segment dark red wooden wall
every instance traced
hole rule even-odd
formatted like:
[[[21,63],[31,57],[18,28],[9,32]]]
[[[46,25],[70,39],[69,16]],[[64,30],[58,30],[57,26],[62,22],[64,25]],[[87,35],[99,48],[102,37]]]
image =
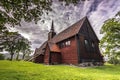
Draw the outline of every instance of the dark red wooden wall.
[[[45,64],[49,64],[49,56],[50,50],[47,44],[46,49],[46,50],[44,54],[44,62]]]
[[[67,46],[63,48],[61,48],[61,49],[62,63],[65,64],[78,64],[78,58],[77,49],[77,45],[76,38],[74,37],[71,38],[67,40],[70,40],[70,46]]]
[[[61,57],[61,53],[51,52],[51,64],[61,64],[61,59],[62,61]]]
[[[34,60],[35,63],[43,63],[44,61],[44,55],[40,54],[42,55],[37,56]]]

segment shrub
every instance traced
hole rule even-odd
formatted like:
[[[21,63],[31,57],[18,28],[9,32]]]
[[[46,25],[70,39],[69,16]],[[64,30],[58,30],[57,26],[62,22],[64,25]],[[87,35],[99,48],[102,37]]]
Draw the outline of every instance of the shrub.
[[[5,59],[4,54],[0,54],[0,60],[4,60]]]
[[[113,64],[115,65],[120,64],[120,60],[116,58],[112,57],[108,62],[108,63]]]

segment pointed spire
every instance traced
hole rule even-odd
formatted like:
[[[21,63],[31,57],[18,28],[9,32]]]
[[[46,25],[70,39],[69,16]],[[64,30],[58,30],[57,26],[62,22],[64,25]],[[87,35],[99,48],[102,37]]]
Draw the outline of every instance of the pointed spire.
[[[52,39],[56,34],[56,32],[54,30],[54,24],[52,19],[52,21],[51,28],[49,33],[48,34],[48,40]]]
[[[51,31],[54,32],[54,23],[52,19]]]

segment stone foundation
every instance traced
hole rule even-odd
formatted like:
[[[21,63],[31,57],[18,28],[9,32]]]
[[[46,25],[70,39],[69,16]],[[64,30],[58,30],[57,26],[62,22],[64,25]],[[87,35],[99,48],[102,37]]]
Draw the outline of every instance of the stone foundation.
[[[80,63],[79,66],[82,67],[86,67],[99,66],[103,66],[104,63],[102,62],[83,62],[85,63]]]

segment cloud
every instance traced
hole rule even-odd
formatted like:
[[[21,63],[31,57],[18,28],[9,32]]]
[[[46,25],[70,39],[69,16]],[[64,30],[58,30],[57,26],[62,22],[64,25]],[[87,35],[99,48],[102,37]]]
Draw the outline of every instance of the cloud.
[[[47,35],[50,29],[52,20],[54,21],[55,31],[58,33],[65,29],[82,18],[83,17],[87,15],[90,21],[92,26],[97,34],[99,39],[101,39],[101,35],[99,34],[101,26],[103,25],[103,22],[109,18],[115,17],[114,16],[119,10],[120,12],[120,0],[91,0],[83,2],[80,3],[75,6],[72,4],[68,5],[70,6],[65,6],[65,2],[61,3],[60,2],[56,0],[52,3],[54,4],[50,7],[52,7],[53,11],[48,13],[48,16],[47,14],[43,14],[41,17],[41,20],[36,24],[33,22],[27,23],[23,21],[21,22],[22,26],[20,27],[16,26],[13,30],[18,31],[24,36],[28,38],[32,43],[32,48],[35,49],[35,48],[40,46],[44,41],[46,41],[48,36]]]
[[[101,39],[102,36],[98,33],[100,33],[100,30],[105,20],[109,19],[110,18],[114,17],[117,12],[120,11],[120,0],[112,1],[114,0],[103,0],[98,6],[96,9],[97,10],[90,13],[90,17],[89,17],[93,27],[100,39]]]

